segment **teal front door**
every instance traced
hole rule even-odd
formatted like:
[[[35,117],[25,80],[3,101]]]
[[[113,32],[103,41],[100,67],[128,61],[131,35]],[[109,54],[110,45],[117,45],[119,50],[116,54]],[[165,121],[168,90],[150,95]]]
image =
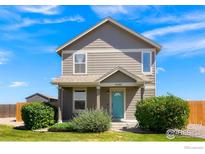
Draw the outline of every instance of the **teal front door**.
[[[124,92],[122,91],[112,91],[112,118],[115,119],[120,119],[124,118]]]

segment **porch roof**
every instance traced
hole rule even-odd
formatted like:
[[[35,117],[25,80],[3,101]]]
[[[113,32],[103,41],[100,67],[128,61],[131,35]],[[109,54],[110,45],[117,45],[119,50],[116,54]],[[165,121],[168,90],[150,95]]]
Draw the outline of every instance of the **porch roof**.
[[[146,82],[146,83],[151,81],[145,76],[143,75],[136,75],[132,73],[131,73],[125,69],[121,67],[118,66],[114,68],[106,73],[102,75],[75,75],[63,76],[53,79],[51,83],[53,84],[69,86],[85,86],[83,85],[90,86],[95,86],[100,85],[100,83],[114,74],[119,71],[131,78],[134,79],[136,84],[142,84]]]
[[[64,85],[83,85],[88,84],[93,85],[97,85],[97,84],[96,80],[102,76],[100,75],[71,75],[67,76],[63,76],[53,79],[52,82],[53,84]]]

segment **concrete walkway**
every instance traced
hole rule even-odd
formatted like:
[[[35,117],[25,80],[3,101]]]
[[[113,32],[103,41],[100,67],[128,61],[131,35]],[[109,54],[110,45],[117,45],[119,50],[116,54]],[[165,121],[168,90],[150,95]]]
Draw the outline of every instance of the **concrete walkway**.
[[[19,126],[23,126],[25,124],[22,122],[16,122],[15,117],[11,118],[0,118],[0,124],[3,125],[10,125],[15,127]]]
[[[205,126],[197,124],[189,124],[187,128],[187,132],[189,133],[189,136],[203,138],[205,138]]]

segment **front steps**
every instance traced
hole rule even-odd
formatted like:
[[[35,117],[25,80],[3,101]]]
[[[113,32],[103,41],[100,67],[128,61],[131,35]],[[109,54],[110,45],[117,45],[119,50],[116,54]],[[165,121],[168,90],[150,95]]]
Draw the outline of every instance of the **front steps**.
[[[135,120],[129,120],[131,121],[125,120],[127,121],[113,121],[111,125],[111,130],[114,131],[123,131],[127,129],[136,128],[137,124],[137,121]]]

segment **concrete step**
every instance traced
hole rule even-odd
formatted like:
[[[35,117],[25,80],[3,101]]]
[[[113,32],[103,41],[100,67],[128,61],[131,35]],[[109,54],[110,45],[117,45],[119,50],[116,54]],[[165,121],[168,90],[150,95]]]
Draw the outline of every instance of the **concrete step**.
[[[124,128],[132,128],[136,127],[137,123],[137,121],[124,121],[120,122],[112,122],[112,125],[111,130],[122,130]]]

